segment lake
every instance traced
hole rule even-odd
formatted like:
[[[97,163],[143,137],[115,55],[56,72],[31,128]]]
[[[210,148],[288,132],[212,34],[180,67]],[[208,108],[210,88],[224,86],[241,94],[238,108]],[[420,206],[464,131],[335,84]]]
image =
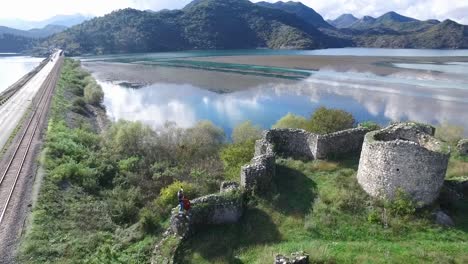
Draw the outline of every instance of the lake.
[[[0,54],[0,93],[6,89],[11,85],[17,81],[23,76],[29,72],[37,66],[38,66],[43,59],[39,58],[28,57],[22,56],[11,56],[15,54]]]
[[[111,119],[139,120],[156,128],[168,121],[176,122],[180,127],[189,127],[201,120],[210,120],[230,134],[233,127],[248,119],[266,129],[287,113],[309,116],[316,109],[321,106],[343,109],[352,113],[359,122],[372,120],[384,125],[390,122],[411,120],[439,125],[447,123],[464,127],[468,133],[468,50],[397,50],[375,49],[331,49],[314,51],[282,51],[260,50],[238,51],[200,51],[106,56],[82,58],[84,64],[98,80],[105,92],[104,104]],[[343,64],[349,64],[349,68],[343,68]],[[279,62],[269,61],[277,58]],[[257,56],[265,56],[262,60]],[[356,56],[350,60],[348,56]]]

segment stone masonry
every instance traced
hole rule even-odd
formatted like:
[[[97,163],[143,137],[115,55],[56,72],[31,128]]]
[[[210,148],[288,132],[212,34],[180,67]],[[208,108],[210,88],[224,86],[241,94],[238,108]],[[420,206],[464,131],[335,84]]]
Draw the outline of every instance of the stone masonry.
[[[468,139],[464,139],[460,140],[457,146],[457,149],[460,155],[467,156],[468,156]]]
[[[262,138],[256,142],[255,152],[255,156],[274,153],[280,156],[296,158],[300,158],[308,160],[321,159],[352,153],[358,153],[361,149],[365,134],[369,132],[369,129],[360,127],[323,135],[319,135],[298,129],[276,129],[265,131]]]
[[[392,200],[399,189],[405,193],[421,206],[429,205],[437,198],[444,181],[450,155],[449,148],[433,137],[434,131],[432,127],[415,123],[404,123],[394,125],[382,130],[370,132],[365,137],[357,177],[359,183],[370,196]]]
[[[247,190],[252,190],[258,192],[265,192],[270,188],[270,184],[276,172],[276,160],[274,154],[269,153],[269,154],[260,155],[253,158],[250,164],[246,165],[241,168],[241,186]]]

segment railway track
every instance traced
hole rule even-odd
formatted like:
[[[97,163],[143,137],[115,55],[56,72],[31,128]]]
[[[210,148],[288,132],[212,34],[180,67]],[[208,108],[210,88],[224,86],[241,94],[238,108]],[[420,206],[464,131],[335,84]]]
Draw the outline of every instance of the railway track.
[[[13,215],[15,213],[22,196],[20,193],[25,191],[21,188],[17,188],[23,177],[27,177],[30,172],[30,161],[34,159],[36,141],[40,138],[40,133],[44,125],[51,100],[52,95],[55,88],[62,62],[64,57],[60,57],[58,61],[43,83],[37,96],[33,101],[33,110],[26,122],[22,132],[6,165],[0,172],[0,228],[5,229],[6,223],[9,215]]]

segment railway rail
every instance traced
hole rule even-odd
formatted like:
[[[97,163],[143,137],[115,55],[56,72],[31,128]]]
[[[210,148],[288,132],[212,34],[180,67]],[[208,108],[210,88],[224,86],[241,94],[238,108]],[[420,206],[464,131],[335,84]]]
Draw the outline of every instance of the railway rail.
[[[42,85],[39,92],[33,102],[34,108],[16,145],[14,145],[14,149],[8,162],[4,168],[2,168],[0,180],[0,226],[1,228],[10,213],[15,210],[15,206],[12,202],[16,196],[22,196],[15,193],[23,190],[17,188],[22,177],[26,177],[29,169],[28,159],[33,153],[35,139],[37,139],[46,119],[47,114],[50,104],[52,95],[54,91],[63,59],[61,56],[59,60],[51,71]]]

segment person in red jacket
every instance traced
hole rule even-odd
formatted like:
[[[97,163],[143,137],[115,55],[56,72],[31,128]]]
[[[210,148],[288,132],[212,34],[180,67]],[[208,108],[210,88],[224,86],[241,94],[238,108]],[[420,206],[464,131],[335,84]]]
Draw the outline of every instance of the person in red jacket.
[[[182,188],[178,191],[177,196],[178,196],[179,208],[179,213],[182,213],[184,210],[184,198],[185,198],[183,189]]]

